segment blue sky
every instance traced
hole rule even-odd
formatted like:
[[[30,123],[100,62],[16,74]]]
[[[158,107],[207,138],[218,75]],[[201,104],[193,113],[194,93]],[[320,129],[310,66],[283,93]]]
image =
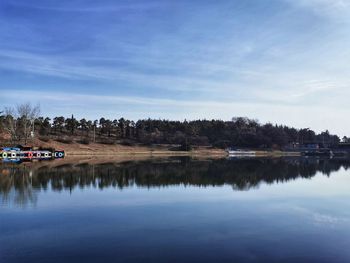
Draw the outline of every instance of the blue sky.
[[[9,106],[26,101],[40,103],[43,115],[61,115],[68,116],[73,113],[79,118],[86,117],[91,119],[100,117],[117,118],[122,116],[133,119],[152,117],[156,118],[179,119],[214,118],[228,120],[234,116],[245,116],[258,119],[262,122],[282,123],[299,127],[309,127],[319,131],[327,129],[340,135],[350,135],[350,123],[344,123],[350,115],[349,97],[350,93],[350,0],[275,0],[187,1],[111,1],[68,0],[53,1],[1,0],[0,8],[0,105]]]

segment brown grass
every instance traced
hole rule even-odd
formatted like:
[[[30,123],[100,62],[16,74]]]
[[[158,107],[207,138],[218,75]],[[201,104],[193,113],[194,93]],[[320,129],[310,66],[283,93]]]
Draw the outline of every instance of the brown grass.
[[[191,151],[170,151],[171,145],[157,145],[151,146],[135,145],[131,146],[118,144],[114,144],[112,145],[95,143],[85,144],[74,142],[68,144],[53,140],[46,142],[38,140],[34,140],[33,146],[42,147],[51,147],[57,149],[63,150],[66,152],[66,156],[127,156],[129,157],[134,155],[157,156],[210,156],[221,156],[223,157],[227,155],[225,151],[220,149],[215,149],[208,147],[197,147]]]

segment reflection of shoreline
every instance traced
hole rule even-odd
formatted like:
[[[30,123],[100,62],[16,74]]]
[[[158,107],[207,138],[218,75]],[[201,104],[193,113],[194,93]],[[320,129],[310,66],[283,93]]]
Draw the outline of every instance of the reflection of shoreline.
[[[189,152],[165,151],[154,150],[147,152],[119,152],[111,154],[108,151],[106,155],[102,152],[94,152],[94,154],[69,154],[65,158],[59,159],[44,160],[23,158],[18,162],[12,162],[15,164],[35,168],[43,166],[48,167],[56,167],[65,164],[87,163],[90,164],[99,164],[112,162],[117,163],[129,161],[151,160],[158,159],[181,158],[190,158],[198,160],[211,160],[227,158],[232,159],[241,158],[245,159],[248,156],[229,156],[226,151],[215,149],[202,149]],[[270,152],[264,151],[257,151],[253,158],[277,158],[300,157],[300,154],[295,152],[286,152],[274,151]],[[12,163],[9,161],[5,162],[0,158],[0,165],[6,163]]]
[[[31,168],[35,170],[43,167],[48,168],[54,168],[67,165],[79,165],[83,164],[94,165],[112,163],[116,164],[128,162],[149,161],[160,160],[168,162],[171,160],[174,160],[184,158],[190,158],[194,160],[209,160],[222,159],[222,156],[214,156],[209,158],[206,156],[198,156],[194,157],[184,156],[171,156],[164,155],[164,156],[132,155],[108,156],[104,156],[71,156],[60,159],[42,161],[38,160],[33,160],[16,164],[10,164],[0,163],[0,167],[6,165],[10,165],[26,167]]]
[[[167,158],[141,159],[125,160],[112,158],[75,160],[76,159],[66,159],[49,162],[28,163],[19,165],[11,164],[0,165],[0,197],[4,200],[9,199],[11,192],[15,192],[18,196],[17,200],[24,204],[26,200],[37,200],[32,194],[45,188],[54,191],[72,191],[76,188],[93,187],[102,189],[108,187],[123,188],[135,185],[148,188],[182,185],[202,186],[200,187],[230,185],[235,190],[248,190],[257,186],[261,183],[272,184],[278,182],[285,182],[299,178],[312,178],[318,172],[329,175],[343,167],[346,169],[350,168],[350,160],[342,159],[334,159],[298,158],[294,157],[284,158],[262,158],[231,160],[223,159],[213,160],[184,158]]]

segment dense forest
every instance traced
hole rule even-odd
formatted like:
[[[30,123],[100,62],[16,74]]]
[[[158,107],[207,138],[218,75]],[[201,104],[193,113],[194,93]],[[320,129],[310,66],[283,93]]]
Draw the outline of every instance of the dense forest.
[[[232,147],[269,148],[279,148],[288,147],[293,144],[301,145],[317,143],[321,145],[332,146],[339,144],[340,139],[337,135],[333,135],[326,131],[318,134],[309,128],[299,129],[282,125],[268,123],[262,124],[256,120],[242,117],[234,117],[230,121],[216,120],[206,120],[180,121],[153,119],[146,119],[135,121],[122,118],[110,119],[103,117],[97,120],[77,119],[73,116],[68,117],[60,116],[52,118],[39,116],[40,110],[27,104],[13,109],[6,109],[0,115],[0,128],[3,133],[7,133],[12,143],[26,143],[34,136],[46,142],[51,139],[66,143],[77,142],[88,144],[92,142],[110,144],[118,143],[132,145],[138,143],[147,145],[154,144],[175,144],[187,148],[194,146],[211,146],[221,148]],[[348,138],[344,137],[342,141],[349,142]]]

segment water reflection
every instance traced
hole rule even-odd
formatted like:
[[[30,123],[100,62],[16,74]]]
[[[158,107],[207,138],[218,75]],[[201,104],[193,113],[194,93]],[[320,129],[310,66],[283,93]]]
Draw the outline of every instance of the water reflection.
[[[257,187],[260,183],[272,184],[276,182],[284,182],[298,178],[311,178],[318,172],[328,176],[333,172],[343,168],[347,170],[350,166],[350,159],[317,159],[295,158],[228,160],[227,159],[198,161],[187,158],[173,158],[164,160],[138,161],[132,161],[120,163],[111,162],[98,164],[80,163],[70,163],[53,167],[43,164],[30,167],[24,165],[4,164],[0,165],[0,197],[3,203],[12,203],[23,206],[30,204],[35,204],[38,198],[36,193],[48,189],[55,191],[73,191],[77,188],[93,187],[102,189],[108,187],[123,188],[135,186],[148,188],[169,186],[173,185],[212,186],[232,185],[233,190],[248,190],[253,187]]]

